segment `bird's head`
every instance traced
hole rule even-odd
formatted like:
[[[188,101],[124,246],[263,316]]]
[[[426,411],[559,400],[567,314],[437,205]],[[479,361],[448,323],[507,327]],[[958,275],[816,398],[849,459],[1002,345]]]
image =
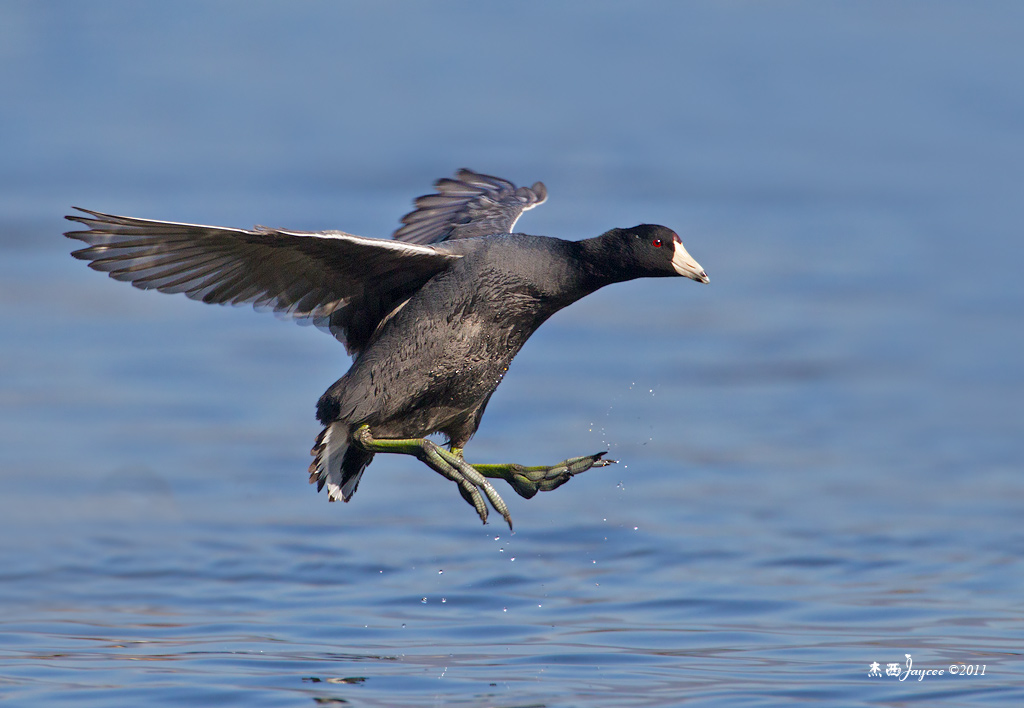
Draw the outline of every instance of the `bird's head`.
[[[642,224],[628,229],[613,229],[598,238],[606,242],[608,250],[619,263],[619,267],[632,277],[656,277],[681,275],[702,283],[708,283],[709,279],[703,268],[685,249],[678,234],[665,226],[646,224]]]

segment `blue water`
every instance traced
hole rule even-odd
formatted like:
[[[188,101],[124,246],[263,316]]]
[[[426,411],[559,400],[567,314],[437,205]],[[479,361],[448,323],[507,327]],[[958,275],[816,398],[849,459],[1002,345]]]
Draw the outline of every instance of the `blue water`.
[[[1024,284],[1019,276],[1024,218],[1024,7],[1013,3],[252,3],[2,3],[0,11],[0,541],[0,699],[9,705],[502,706],[1022,705],[1024,700]],[[72,205],[159,219],[390,234],[416,194],[462,165],[550,188],[550,202],[522,217],[521,230],[576,239],[645,221],[671,225],[712,277],[710,286],[669,279],[611,286],[553,317],[517,357],[466,454],[473,461],[540,463],[607,449],[619,462],[528,501],[504,490],[517,530],[479,522],[451,485],[414,460],[377,458],[351,504],[329,504],[306,483],[316,399],[348,366],[343,349],[328,336],[243,309],[214,308],[113,282],[70,258],[62,217]],[[898,680],[909,653],[913,666],[947,673]],[[949,666],[977,666],[985,675],[950,675]]]

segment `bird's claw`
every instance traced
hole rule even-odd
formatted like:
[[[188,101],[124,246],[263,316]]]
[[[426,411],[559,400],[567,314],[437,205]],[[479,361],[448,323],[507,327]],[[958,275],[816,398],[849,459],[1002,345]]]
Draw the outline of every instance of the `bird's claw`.
[[[509,473],[506,479],[520,496],[529,499],[536,495],[540,491],[552,491],[565,483],[573,476],[594,467],[605,467],[617,461],[602,459],[607,451],[595,454],[570,458],[549,467],[527,467],[516,464],[509,465]]]

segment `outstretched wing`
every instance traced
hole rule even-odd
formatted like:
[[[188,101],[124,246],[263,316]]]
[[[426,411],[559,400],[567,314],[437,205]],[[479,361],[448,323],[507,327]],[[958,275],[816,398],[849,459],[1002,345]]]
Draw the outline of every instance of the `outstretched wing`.
[[[89,262],[90,267],[140,288],[179,294],[207,303],[236,305],[249,304],[329,330],[355,356],[367,345],[381,319],[436,274],[446,269],[458,256],[441,252],[432,247],[356,236],[340,232],[296,232],[259,227],[247,230],[132,218],[79,209],[82,213],[65,217],[89,228],[64,234],[89,245],[71,255]]]
[[[435,183],[437,193],[419,197],[414,202],[416,209],[402,218],[403,226],[392,235],[395,240],[418,244],[436,243],[441,241],[512,232],[515,223],[523,212],[543,203],[547,198],[547,190],[543,183],[537,182],[530,188],[517,186],[506,180],[474,172],[467,169],[460,169],[453,178],[442,178]]]

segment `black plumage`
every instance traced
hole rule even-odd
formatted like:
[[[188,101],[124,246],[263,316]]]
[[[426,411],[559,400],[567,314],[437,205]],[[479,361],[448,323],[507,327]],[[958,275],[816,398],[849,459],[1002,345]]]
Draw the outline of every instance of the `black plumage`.
[[[89,211],[66,217],[90,228],[65,234],[89,245],[72,254],[114,278],[145,289],[184,293],[190,298],[216,304],[249,304],[328,329],[355,358],[350,370],[326,391],[317,405],[317,417],[325,427],[314,447],[309,481],[328,487],[329,498],[349,500],[376,452],[412,453],[457,484],[485,521],[487,513],[480,491],[508,521],[507,507],[485,478],[505,478],[522,496],[557,487],[579,471],[609,463],[599,453],[550,466],[470,465],[462,459],[462,449],[477,429],[488,401],[526,339],[553,313],[605,285],[635,278],[683,275],[705,283],[708,278],[668,227],[650,225],[611,230],[598,237],[577,242],[511,232],[521,213],[547,200],[543,183],[522,189],[505,180],[461,169],[453,179],[438,180],[436,194],[420,197],[392,240],[371,239],[335,231],[310,233],[260,227],[245,230],[128,218]],[[442,450],[424,437],[439,432],[448,438],[450,450]]]

